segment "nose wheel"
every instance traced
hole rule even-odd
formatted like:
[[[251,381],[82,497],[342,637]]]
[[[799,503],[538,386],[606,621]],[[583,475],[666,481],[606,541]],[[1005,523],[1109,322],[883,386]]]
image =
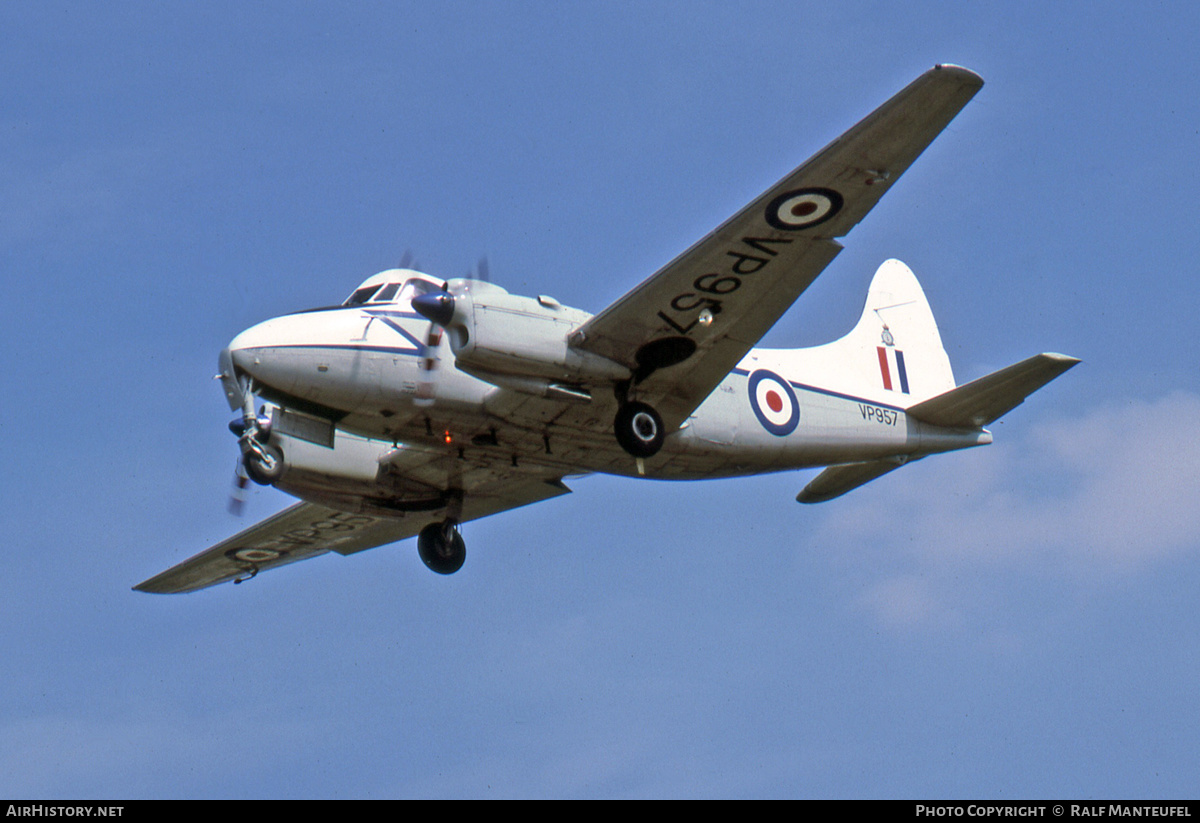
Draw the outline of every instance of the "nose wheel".
[[[641,402],[628,402],[621,407],[616,416],[614,423],[614,433],[619,444],[631,455],[637,458],[648,458],[657,453],[663,444],[665,434],[661,418],[653,408]]]
[[[242,463],[247,476],[256,483],[263,485],[271,485],[282,477],[285,465],[282,453],[278,448],[268,443],[263,443],[252,438],[248,438],[243,441]]]
[[[418,535],[418,551],[422,560],[428,568],[439,574],[448,575],[458,571],[465,561],[465,543],[458,530],[455,520],[446,520],[439,523],[435,522],[424,527]]]

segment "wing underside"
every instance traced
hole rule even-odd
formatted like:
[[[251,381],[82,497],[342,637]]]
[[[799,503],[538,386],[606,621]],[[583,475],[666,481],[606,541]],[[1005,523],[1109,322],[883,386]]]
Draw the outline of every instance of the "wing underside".
[[[430,513],[411,513],[389,517],[343,511],[305,502],[293,506],[137,585],[134,590],[152,593],[181,593],[193,591],[230,580],[248,579],[268,569],[331,552],[347,555],[415,536],[427,524],[440,518]],[[464,494],[460,523],[568,493],[570,489],[557,478],[531,478],[482,486]]]
[[[634,394],[656,406],[670,429],[678,425],[697,407],[843,248],[835,241],[851,230],[982,86],[982,80],[968,69],[942,65],[929,71],[642,284],[583,325],[572,336],[571,344],[624,364],[634,371]]]

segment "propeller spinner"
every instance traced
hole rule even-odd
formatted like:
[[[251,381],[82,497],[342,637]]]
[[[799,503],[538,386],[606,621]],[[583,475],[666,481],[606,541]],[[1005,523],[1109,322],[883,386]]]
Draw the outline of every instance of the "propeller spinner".
[[[434,323],[445,328],[453,320],[455,304],[453,295],[446,291],[437,291],[418,295],[411,301],[414,311]]]

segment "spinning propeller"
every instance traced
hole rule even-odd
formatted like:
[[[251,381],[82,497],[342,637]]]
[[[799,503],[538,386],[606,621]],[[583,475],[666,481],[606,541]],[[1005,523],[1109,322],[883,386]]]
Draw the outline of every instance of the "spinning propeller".
[[[436,322],[431,320],[426,335],[423,352],[419,364],[421,379],[418,385],[414,404],[420,407],[427,407],[432,405],[436,397],[436,376],[440,359],[438,353],[443,333],[443,327]],[[413,299],[414,308],[424,295]]]
[[[247,490],[248,481],[253,479],[247,470],[246,461],[246,452],[244,448],[239,455],[236,465],[229,498],[227,504],[228,511],[235,516],[240,517],[243,513],[245,502],[247,498]],[[267,433],[270,428],[270,417],[266,415],[266,408],[262,407],[257,417],[252,417],[249,423],[245,417],[236,418],[229,423],[229,428],[241,441],[246,433],[248,427],[252,426],[256,432]]]
[[[250,478],[245,471],[243,460],[240,455],[235,468],[235,472],[227,506],[229,512],[236,517],[242,517],[247,494],[246,490]]]
[[[419,264],[416,260],[414,255],[411,249],[406,249],[403,253],[398,264],[397,268],[402,269],[408,269],[419,270]]]
[[[444,330],[453,321],[455,297],[450,293],[448,281],[443,283],[441,291],[432,291],[416,296],[412,301],[412,309],[430,321],[420,363],[422,378],[417,390],[415,404],[424,407],[432,406],[436,398],[436,377],[440,363],[439,350]],[[469,271],[466,278],[491,283],[487,256],[482,256],[473,271]]]

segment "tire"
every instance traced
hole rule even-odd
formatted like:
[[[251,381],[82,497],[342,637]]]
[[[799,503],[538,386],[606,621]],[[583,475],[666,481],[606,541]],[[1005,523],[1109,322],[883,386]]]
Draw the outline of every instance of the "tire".
[[[436,573],[444,575],[453,574],[461,568],[465,560],[465,542],[456,528],[449,528],[450,540],[446,539],[446,523],[434,522],[424,527],[418,535],[418,552],[425,565]]]
[[[638,458],[649,458],[659,451],[665,438],[665,434],[661,418],[653,408],[643,403],[631,402],[621,407],[616,416],[614,423],[614,432],[618,442],[627,453]]]
[[[278,448],[269,444],[258,444],[261,454],[254,449],[248,449],[243,456],[243,466],[248,477],[259,485],[272,485],[282,477],[285,469],[283,454]]]

